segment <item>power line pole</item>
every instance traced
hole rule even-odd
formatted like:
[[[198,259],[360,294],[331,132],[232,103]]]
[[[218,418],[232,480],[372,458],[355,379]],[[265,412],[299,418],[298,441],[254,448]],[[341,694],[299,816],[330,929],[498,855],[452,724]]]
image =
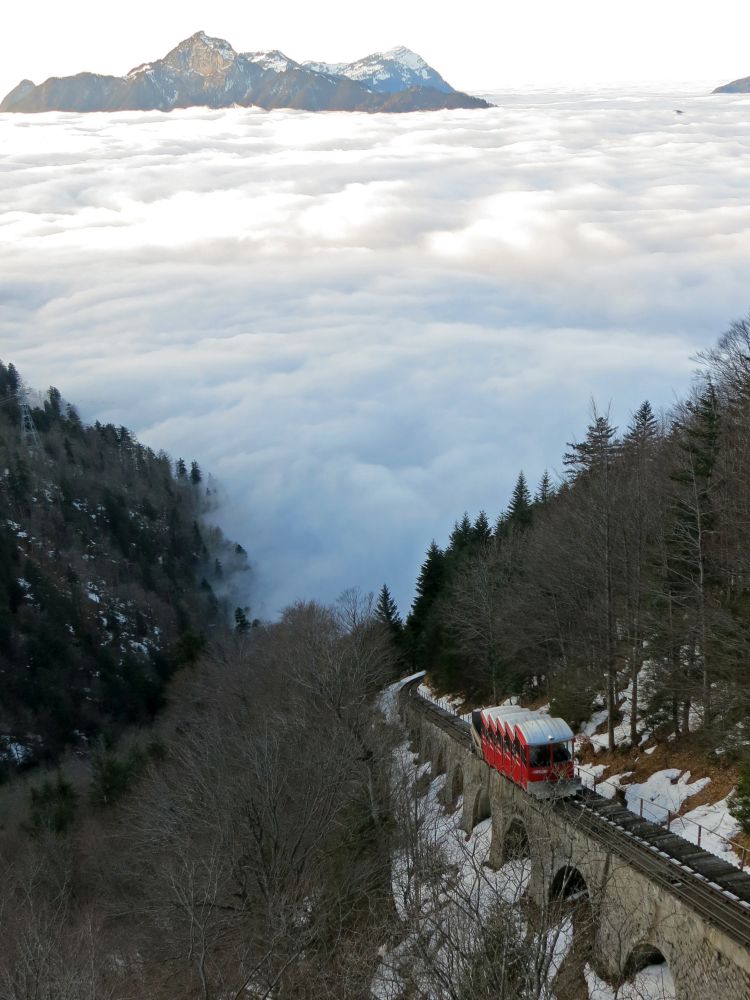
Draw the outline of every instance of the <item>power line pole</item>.
[[[20,412],[20,427],[22,440],[29,452],[37,451],[41,451],[41,445],[38,433],[34,423],[30,407],[28,403],[27,392],[23,385],[19,385],[16,396]]]

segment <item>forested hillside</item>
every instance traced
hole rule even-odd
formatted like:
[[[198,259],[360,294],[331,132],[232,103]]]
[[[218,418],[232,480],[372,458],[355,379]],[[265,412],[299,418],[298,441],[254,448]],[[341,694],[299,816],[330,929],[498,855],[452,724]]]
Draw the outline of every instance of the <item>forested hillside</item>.
[[[228,616],[216,593],[232,572],[247,569],[246,553],[201,520],[210,501],[199,467],[194,462],[191,469],[141,445],[127,428],[98,424],[86,427],[54,387],[24,414],[20,377],[13,365],[0,365],[0,743],[0,774],[13,766],[55,760],[67,746],[86,751],[95,737],[114,738],[123,727],[149,720],[159,707],[165,683],[177,666],[193,656],[208,633]]]
[[[99,754],[44,780],[41,774],[16,775],[0,791],[0,996],[9,1000],[48,997],[57,1000],[104,997],[114,1000],[232,997],[359,1000],[367,995],[381,943],[398,930],[389,881],[394,834],[389,776],[395,731],[385,725],[373,701],[394,672],[390,647],[367,602],[350,593],[335,609],[302,603],[286,610],[278,623],[215,638],[193,666],[171,678],[168,705],[143,737],[160,748],[133,773],[122,754]]]
[[[446,549],[431,544],[417,582],[417,595],[402,638],[407,656],[442,688],[494,702],[514,693],[552,701],[552,709],[573,723],[589,717],[598,698],[609,711],[609,749],[618,720],[618,693],[627,687],[650,728],[679,735],[698,730],[709,746],[739,746],[747,740],[750,681],[750,321],[737,322],[703,358],[693,392],[666,417],[658,417],[644,401],[624,430],[613,427],[607,414],[594,409],[583,439],[568,445],[557,484],[545,473],[534,494],[521,473],[509,505],[493,526],[483,512],[472,521],[467,514],[455,526]],[[631,712],[631,739],[636,742],[637,711]]]

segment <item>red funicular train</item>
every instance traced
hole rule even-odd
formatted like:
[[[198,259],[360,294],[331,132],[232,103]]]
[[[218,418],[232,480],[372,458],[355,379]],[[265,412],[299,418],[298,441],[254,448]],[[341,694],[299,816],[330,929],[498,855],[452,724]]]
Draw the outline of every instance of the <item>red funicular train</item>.
[[[574,795],[581,788],[581,781],[574,776],[574,758],[575,740],[573,732],[564,720],[512,705],[507,705],[472,711],[471,733],[474,751],[490,765],[536,798],[554,798]]]

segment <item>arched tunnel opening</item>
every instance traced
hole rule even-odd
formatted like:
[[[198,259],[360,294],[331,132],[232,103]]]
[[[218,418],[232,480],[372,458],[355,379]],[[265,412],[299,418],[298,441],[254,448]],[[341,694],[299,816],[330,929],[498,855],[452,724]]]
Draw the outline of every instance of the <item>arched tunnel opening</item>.
[[[631,951],[623,970],[623,996],[631,997],[650,996],[658,997],[662,1000],[674,1000],[676,993],[674,981],[667,961],[661,950],[645,941]]]
[[[630,983],[648,979],[658,980],[662,989],[658,996],[664,995],[669,997],[674,995],[674,984],[668,963],[662,952],[652,944],[645,942],[632,949],[625,966],[624,973],[625,981]]]
[[[446,773],[446,753],[444,745],[441,742],[438,746],[434,759],[434,770],[433,777],[437,777]]]
[[[578,903],[590,901],[589,889],[584,877],[578,869],[572,866],[563,866],[554,877],[550,890],[550,902],[561,901]]]
[[[459,799],[463,793],[463,775],[462,770],[458,765],[451,770],[446,786],[446,805],[450,808],[455,807]]]
[[[488,791],[482,788],[475,797],[472,812],[471,826],[473,830],[480,822],[491,818],[491,806]]]
[[[505,834],[503,849],[503,860],[506,861],[524,859],[530,858],[530,848],[528,836],[524,823],[518,818],[512,820]]]

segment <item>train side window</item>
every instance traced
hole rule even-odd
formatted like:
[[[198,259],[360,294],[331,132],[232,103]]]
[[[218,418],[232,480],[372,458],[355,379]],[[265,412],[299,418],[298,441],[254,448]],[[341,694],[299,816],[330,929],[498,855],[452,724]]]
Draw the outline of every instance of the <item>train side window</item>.
[[[521,747],[520,740],[516,737],[513,750],[515,759],[519,761],[523,759]]]

